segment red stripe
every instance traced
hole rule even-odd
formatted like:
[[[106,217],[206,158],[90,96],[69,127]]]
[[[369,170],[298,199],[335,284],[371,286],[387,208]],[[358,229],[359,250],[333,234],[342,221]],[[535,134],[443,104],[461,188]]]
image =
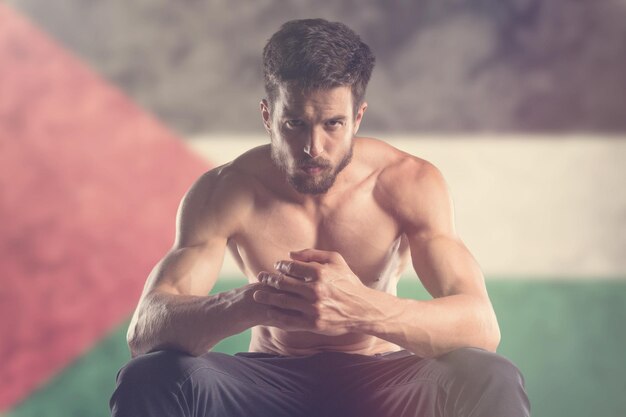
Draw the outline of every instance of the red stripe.
[[[0,213],[0,363],[0,411],[9,408],[87,349],[130,314],[138,298],[145,278],[156,261],[170,247],[173,237],[175,211],[180,198],[193,180],[207,168],[206,164],[190,154],[174,135],[28,22],[0,2]]]

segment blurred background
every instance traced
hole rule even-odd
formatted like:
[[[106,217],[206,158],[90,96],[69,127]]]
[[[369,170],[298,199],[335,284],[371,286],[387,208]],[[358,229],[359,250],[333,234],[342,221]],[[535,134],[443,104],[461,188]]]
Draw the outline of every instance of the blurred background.
[[[181,1],[4,0],[0,8],[0,416],[106,416],[117,370],[130,358],[123,337],[148,272],[172,244],[177,203],[197,175],[267,141],[257,105],[263,96],[261,51],[267,39],[288,19],[318,17],[345,22],[369,44],[378,60],[366,97],[369,105],[360,134],[379,138],[439,166],[453,191],[458,231],[483,268],[504,336],[498,352],[512,359],[524,373],[535,417],[626,416],[626,330],[626,59],[626,3],[621,0],[576,1],[570,0],[481,0],[472,2],[421,0],[396,2],[348,1]],[[428,298],[415,274],[408,270],[398,290],[402,297]],[[226,260],[216,292],[245,282],[230,260]],[[227,353],[247,349],[248,332],[222,342],[216,349]]]

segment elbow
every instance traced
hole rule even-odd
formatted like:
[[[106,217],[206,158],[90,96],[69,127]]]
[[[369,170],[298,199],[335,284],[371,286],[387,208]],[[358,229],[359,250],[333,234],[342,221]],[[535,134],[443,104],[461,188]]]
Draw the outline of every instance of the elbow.
[[[131,354],[131,357],[134,358],[146,352],[142,350],[142,344],[140,341],[136,331],[136,327],[132,322],[128,330],[126,338],[127,344]]]
[[[500,341],[500,333],[498,328],[491,330],[485,330],[474,335],[474,337],[466,344],[462,346],[469,347],[482,349],[490,352],[495,353],[499,345]]]
[[[481,307],[476,309],[473,319],[473,329],[466,346],[483,349],[495,353],[500,343],[501,335],[499,325],[494,311],[490,304],[491,303],[484,303]]]
[[[128,340],[127,343],[131,356],[131,358],[134,358],[142,354],[143,353],[139,348],[139,347],[136,342]]]
[[[145,332],[145,325],[139,321],[139,317],[140,315],[136,313],[133,317],[127,331],[126,338],[127,345],[130,351],[132,358],[148,353],[151,349],[150,339]]]
[[[501,334],[498,322],[494,312],[491,308],[490,311],[487,315],[487,318],[483,327],[483,340],[482,347],[486,350],[495,353],[500,343],[501,339]]]
[[[155,328],[154,319],[155,315],[153,313],[155,309],[155,305],[150,295],[144,296],[134,313],[128,328],[126,336],[126,341],[130,351],[132,359],[153,350],[151,345],[154,341],[154,334],[149,330]]]
[[[496,323],[496,327],[485,335],[485,339],[483,348],[488,351],[495,353],[500,343],[501,338],[501,334],[499,328]]]
[[[191,356],[200,356],[204,354],[209,350],[206,346],[198,344],[192,346],[177,342],[170,342],[163,340],[150,342],[142,338],[137,334],[135,326],[131,326],[128,331],[127,336],[127,342],[132,358],[145,354],[157,351],[166,350],[178,351]]]

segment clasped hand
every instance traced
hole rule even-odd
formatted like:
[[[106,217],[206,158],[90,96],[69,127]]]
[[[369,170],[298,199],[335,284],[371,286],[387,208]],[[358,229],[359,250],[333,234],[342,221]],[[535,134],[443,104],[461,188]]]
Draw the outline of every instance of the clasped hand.
[[[253,300],[269,307],[266,311],[267,317],[265,324],[287,330],[303,330],[328,335],[338,335],[350,332],[358,322],[364,318],[364,298],[367,289],[352,271],[339,253],[313,249],[307,249],[290,253],[291,260],[282,260],[275,263],[275,271],[271,272],[261,271],[256,278],[265,285],[253,293]]]

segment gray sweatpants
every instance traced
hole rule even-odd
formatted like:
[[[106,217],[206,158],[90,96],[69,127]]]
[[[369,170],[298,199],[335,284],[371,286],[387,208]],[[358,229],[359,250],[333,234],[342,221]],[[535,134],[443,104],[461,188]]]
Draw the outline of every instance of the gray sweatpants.
[[[252,417],[256,416],[281,417],[436,417],[521,417],[530,415],[530,406],[524,387],[524,380],[518,369],[504,357],[480,349],[462,348],[435,358],[424,359],[405,351],[369,356],[336,352],[324,352],[308,356],[288,357],[258,353],[239,353],[234,356],[211,352],[197,358],[174,351],[159,351],[135,358],[120,370],[110,405],[113,417],[179,416],[184,417]]]

